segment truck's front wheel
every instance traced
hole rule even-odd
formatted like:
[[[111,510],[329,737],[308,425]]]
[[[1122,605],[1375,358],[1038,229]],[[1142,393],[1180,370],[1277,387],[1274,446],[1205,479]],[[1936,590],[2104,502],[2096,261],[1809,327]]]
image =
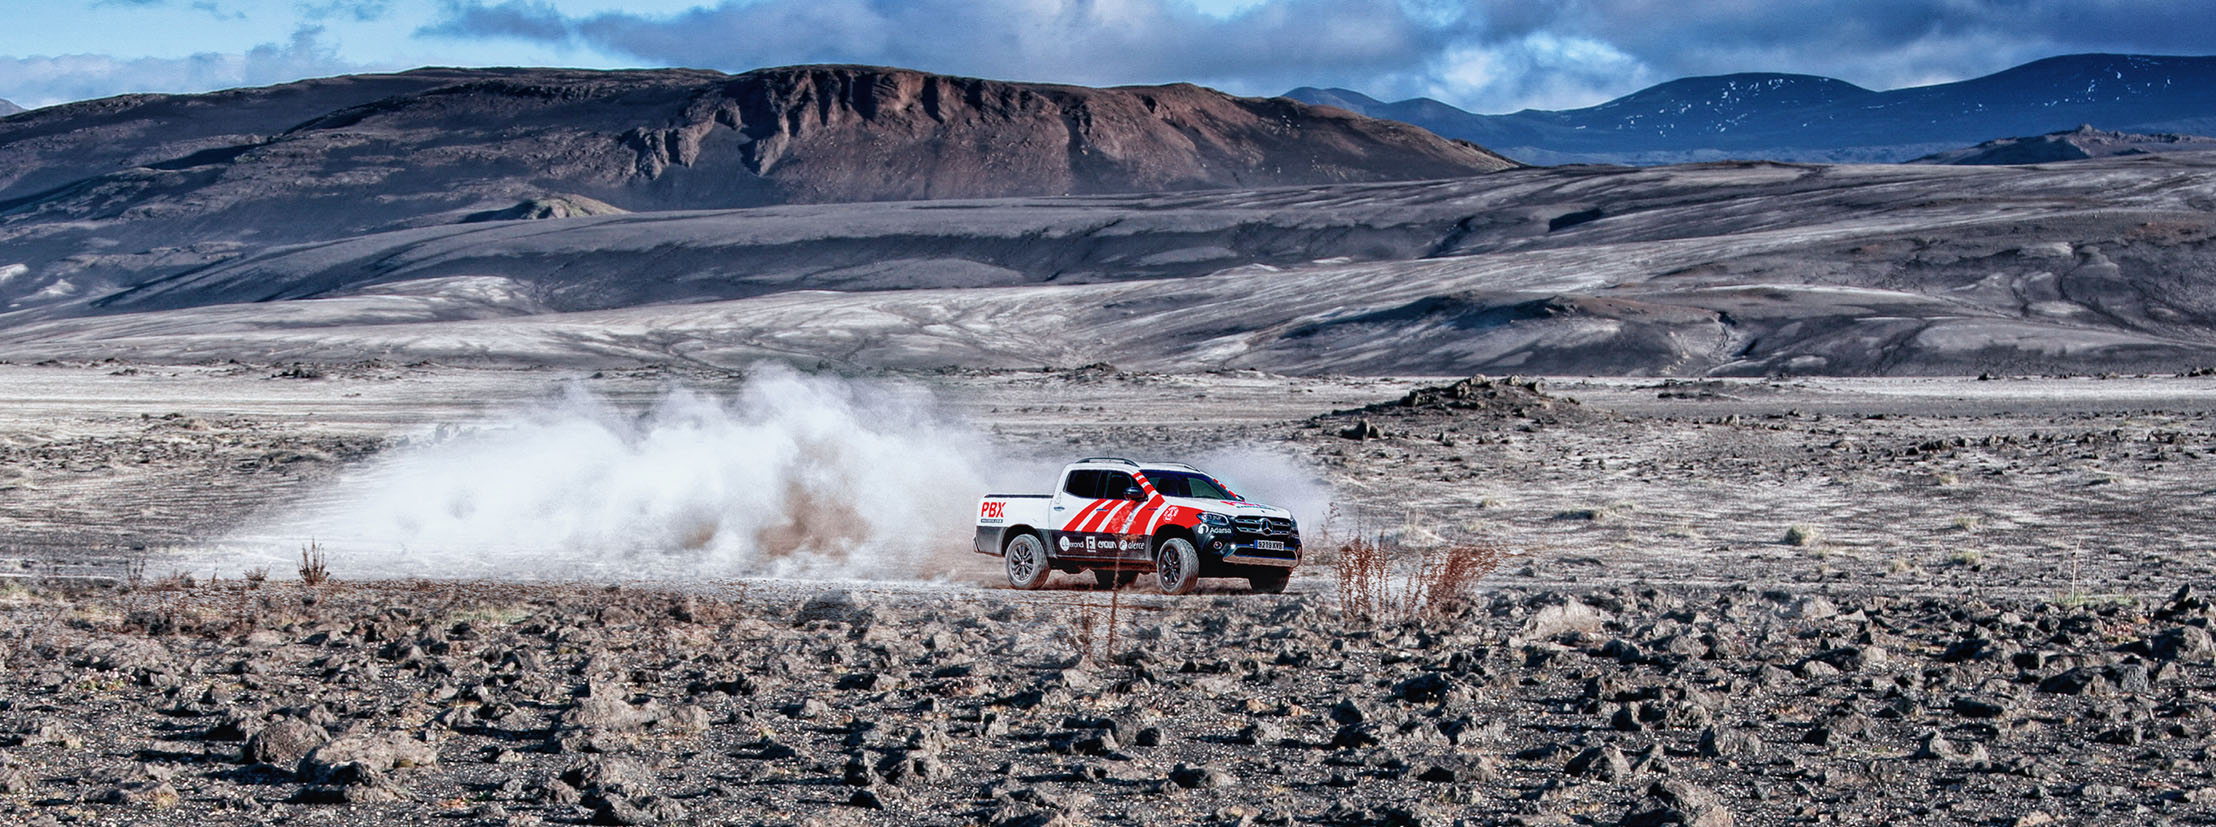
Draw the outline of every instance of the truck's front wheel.
[[[1004,551],[1004,565],[1011,587],[1020,590],[1037,590],[1046,584],[1051,572],[1046,556],[1044,543],[1037,534],[1025,533],[1010,540]]]
[[[1155,573],[1158,589],[1165,594],[1180,595],[1189,593],[1197,586],[1200,570],[1198,554],[1191,542],[1182,538],[1172,538],[1162,543],[1157,552]]]

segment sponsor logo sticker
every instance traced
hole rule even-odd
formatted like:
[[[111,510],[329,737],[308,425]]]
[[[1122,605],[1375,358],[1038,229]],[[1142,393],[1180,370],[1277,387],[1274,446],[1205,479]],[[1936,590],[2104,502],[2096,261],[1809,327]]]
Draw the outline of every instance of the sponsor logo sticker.
[[[980,516],[986,518],[993,518],[995,519],[1004,518],[1004,512],[1007,502],[985,502],[982,504]]]
[[[1065,536],[1059,538],[1059,549],[1066,552],[1072,549],[1072,542],[1069,537]]]

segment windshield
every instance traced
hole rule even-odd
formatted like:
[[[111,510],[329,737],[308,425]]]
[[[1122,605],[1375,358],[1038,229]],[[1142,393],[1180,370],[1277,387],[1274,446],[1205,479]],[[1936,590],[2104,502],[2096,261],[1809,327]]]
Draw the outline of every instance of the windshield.
[[[1144,475],[1163,496],[1223,500],[1238,500],[1218,483],[1205,475],[1186,472],[1151,470]]]

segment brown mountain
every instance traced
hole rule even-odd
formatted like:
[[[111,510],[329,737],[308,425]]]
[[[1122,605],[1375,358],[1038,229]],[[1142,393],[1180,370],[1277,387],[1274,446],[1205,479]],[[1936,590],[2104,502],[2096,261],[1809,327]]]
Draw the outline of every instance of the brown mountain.
[[[552,198],[581,197],[630,211],[747,207],[774,204],[1140,192],[1461,177],[1516,165],[1473,144],[1443,139],[1417,128],[1283,99],[1242,99],[1188,84],[1106,89],[993,81],[873,67],[804,66],[729,75],[709,71],[430,70],[321,80],[194,96],[132,96],[51,107],[0,123],[0,240],[43,260],[129,251],[327,239],[374,231],[451,223]]]

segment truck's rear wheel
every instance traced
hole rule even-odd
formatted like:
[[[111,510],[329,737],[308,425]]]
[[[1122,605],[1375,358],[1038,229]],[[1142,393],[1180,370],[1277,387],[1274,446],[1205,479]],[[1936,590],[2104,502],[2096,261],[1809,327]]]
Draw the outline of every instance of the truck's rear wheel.
[[[1158,589],[1165,594],[1178,595],[1190,593],[1197,585],[1199,577],[1199,561],[1197,551],[1190,541],[1180,538],[1172,538],[1163,542],[1157,551],[1155,575]]]
[[[1046,584],[1051,572],[1046,556],[1045,545],[1038,535],[1026,532],[1010,540],[1004,550],[1004,565],[1011,587],[1020,590],[1037,590]]]
[[[1251,574],[1247,577],[1251,590],[1256,593],[1273,594],[1282,593],[1286,588],[1291,575],[1291,570],[1274,570]]]

